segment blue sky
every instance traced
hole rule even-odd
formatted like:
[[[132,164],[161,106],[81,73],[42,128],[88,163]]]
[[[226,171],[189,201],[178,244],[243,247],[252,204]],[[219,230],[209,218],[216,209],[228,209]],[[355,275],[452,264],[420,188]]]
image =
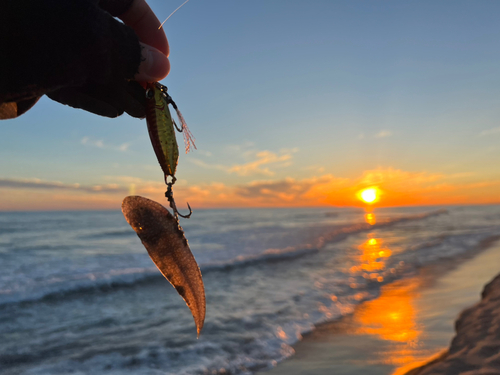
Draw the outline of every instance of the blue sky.
[[[340,185],[355,188],[373,183],[386,184],[395,173],[421,189],[415,192],[420,198],[408,203],[493,203],[500,175],[500,22],[500,3],[495,1],[290,1],[213,1],[191,0],[164,25],[171,49],[171,73],[163,82],[181,109],[196,140],[198,151],[181,155],[177,174],[179,196],[203,206],[292,205],[299,200],[308,204],[347,204],[349,200],[336,201],[331,197],[341,190]],[[121,199],[130,191],[159,198],[162,176],[149,141],[145,121],[124,116],[108,120],[43,99],[21,118],[0,122],[0,209],[103,208],[119,207]],[[150,6],[163,21],[181,2],[150,0]],[[450,188],[452,199],[442,192],[430,199],[423,191],[436,191],[443,184]],[[92,193],[92,186],[109,187],[109,192]],[[401,183],[388,190],[408,189]],[[489,185],[487,192],[473,187]],[[317,192],[311,187],[324,184]]]

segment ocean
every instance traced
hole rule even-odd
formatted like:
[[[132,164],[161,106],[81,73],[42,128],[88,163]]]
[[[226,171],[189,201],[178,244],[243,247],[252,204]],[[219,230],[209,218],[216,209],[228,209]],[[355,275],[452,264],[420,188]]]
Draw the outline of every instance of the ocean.
[[[190,220],[180,220],[191,248],[201,268],[206,289],[207,315],[201,337],[197,339],[193,318],[183,300],[155,267],[140,242],[119,211],[69,212],[0,212],[0,374],[142,374],[184,375],[191,374],[252,374],[275,365],[295,353],[292,346],[318,324],[336,320],[352,312],[359,304],[377,297],[383,285],[414,276],[421,267],[468,257],[485,242],[498,237],[500,230],[500,206],[460,206],[450,207],[379,208],[371,212],[353,208],[334,208],[196,210]]]

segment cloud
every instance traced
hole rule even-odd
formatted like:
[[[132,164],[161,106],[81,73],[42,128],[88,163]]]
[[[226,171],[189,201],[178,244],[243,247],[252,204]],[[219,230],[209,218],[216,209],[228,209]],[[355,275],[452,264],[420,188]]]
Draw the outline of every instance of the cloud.
[[[277,180],[263,180],[253,181],[247,184],[242,184],[235,186],[231,186],[219,183],[192,185],[176,186],[176,200],[178,204],[184,200],[189,201],[192,207],[276,207],[299,206],[312,206],[319,205],[317,197],[309,195],[316,185],[332,184],[330,186],[341,186],[346,180],[341,178],[336,178],[330,175],[323,176],[306,179],[297,180],[292,178],[288,178]]]
[[[248,158],[256,159],[243,164],[224,165],[220,164],[207,163],[202,160],[194,158],[189,159],[190,162],[200,167],[207,169],[214,169],[224,171],[229,174],[233,173],[242,176],[262,175],[269,176],[275,175],[275,172],[268,166],[272,164],[274,168],[283,168],[291,165],[292,154],[299,150],[295,148],[293,149],[286,149],[280,150],[280,155],[270,151],[256,151],[248,150],[244,151],[244,155]]]
[[[471,172],[465,172],[461,173],[457,173],[446,176],[449,178],[463,178],[470,177],[475,175],[475,173]]]
[[[356,178],[344,178],[328,174],[302,179],[287,178],[276,180],[258,180],[235,186],[225,185],[220,183],[176,186],[176,200],[178,204],[184,200],[189,201],[192,207],[275,207],[326,206],[330,205],[341,206],[363,206],[362,202],[358,200],[357,193],[364,188],[377,186],[382,194],[379,205],[386,206],[464,204],[500,202],[497,192],[500,180],[482,181],[470,181],[471,174],[444,174],[421,171],[405,171],[392,168],[379,168],[365,171]]]
[[[135,195],[136,187],[134,182],[142,186],[153,186],[150,182],[132,177],[120,176],[121,177],[109,178],[105,177],[104,180],[110,180],[110,182],[96,185],[69,184],[56,181],[46,181],[34,178],[30,179],[0,178],[0,210],[66,210],[119,209],[123,198],[127,195]],[[165,184],[157,183],[153,194],[160,199],[165,190]]]
[[[275,164],[288,161],[292,159],[291,153],[286,153],[279,155],[269,151],[261,151],[256,154],[257,160],[252,161],[244,164],[231,166],[227,171],[230,173],[235,173],[241,176],[247,176],[256,174],[260,174],[270,176],[276,174],[267,167],[262,166],[270,164]],[[291,165],[291,162],[281,164],[281,167],[285,167]]]
[[[98,140],[92,139],[86,136],[81,139],[80,143],[85,146],[98,148],[124,152],[128,151],[130,144],[131,143],[124,143],[118,146],[109,144],[105,144],[103,140]]]
[[[405,186],[410,182],[414,185],[420,185],[424,183],[432,182],[443,178],[445,175],[425,172],[411,172],[399,170],[391,168],[379,168],[372,170],[364,171],[362,175],[358,180],[358,184],[363,185],[371,185],[390,184],[394,186]]]
[[[382,130],[376,134],[375,135],[374,137],[377,138],[383,138],[392,136],[394,134],[391,131],[387,130]]]
[[[230,152],[236,153],[240,153],[250,150],[248,149],[253,149],[255,145],[253,142],[246,142],[242,144],[238,144],[230,145],[226,146],[226,150]]]
[[[342,178],[337,178],[329,174],[323,176],[306,179],[298,180],[291,178],[275,181],[255,181],[247,185],[236,187],[235,194],[241,197],[271,201],[284,203],[287,202],[294,202],[298,205],[310,204],[312,201],[309,194],[315,187],[327,184],[330,186],[341,186],[346,180]]]
[[[24,189],[59,190],[67,190],[80,191],[90,193],[113,193],[127,191],[116,184],[95,185],[89,186],[83,186],[77,183],[73,184],[67,184],[59,182],[45,181],[38,179],[14,179],[0,178],[0,188]]]
[[[496,127],[498,128],[494,128],[482,131],[483,132],[479,133],[479,136],[483,136],[495,134],[499,134],[500,132],[500,127]]]
[[[303,170],[307,171],[311,171],[315,173],[324,173],[325,171],[325,167],[316,165],[310,165],[312,166],[304,167]]]
[[[211,157],[213,155],[212,152],[203,150],[197,150],[197,153],[204,156],[209,157]]]
[[[235,194],[245,198],[266,197],[271,197],[288,200],[291,200],[300,196],[309,190],[314,182],[306,180],[300,181],[290,178],[277,181],[256,181],[244,186],[236,187]]]
[[[256,180],[236,185],[228,185],[218,182],[194,184],[184,180],[178,180],[174,187],[174,195],[178,207],[185,207],[185,202],[189,202],[192,208],[263,207],[340,206],[364,206],[357,197],[360,190],[370,187],[377,187],[381,194],[378,205],[386,206],[465,204],[500,203],[498,192],[500,185],[500,179],[480,180],[470,173],[447,174],[422,171],[406,171],[388,167],[368,170],[353,178],[347,178],[326,174],[301,179],[289,178]],[[68,184],[37,179],[0,179],[0,188],[2,195],[0,202],[0,210],[39,209],[99,209],[108,208],[119,209],[123,197],[128,194],[135,194],[147,197],[168,206],[164,195],[166,187],[162,180],[146,180],[132,176],[104,176],[104,184],[92,185]]]
[[[227,172],[229,167],[219,164],[214,164],[208,163],[202,160],[194,158],[189,158],[189,161],[194,164],[202,168],[207,169],[214,169],[221,170]]]

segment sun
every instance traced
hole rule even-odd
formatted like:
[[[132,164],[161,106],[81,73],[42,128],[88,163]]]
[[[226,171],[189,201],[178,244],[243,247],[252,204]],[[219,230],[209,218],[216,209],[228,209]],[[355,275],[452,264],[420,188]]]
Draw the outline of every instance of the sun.
[[[373,203],[377,200],[378,196],[378,192],[376,188],[369,188],[361,191],[359,195],[360,195],[361,200],[362,200],[367,203]]]

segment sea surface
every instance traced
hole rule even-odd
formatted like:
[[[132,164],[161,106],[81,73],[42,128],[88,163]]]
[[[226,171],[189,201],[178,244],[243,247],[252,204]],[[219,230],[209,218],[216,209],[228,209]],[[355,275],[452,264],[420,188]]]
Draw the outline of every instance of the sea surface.
[[[207,316],[201,336],[198,340],[193,319],[183,300],[156,269],[136,235],[119,212],[40,212],[0,213],[0,374],[142,374],[186,375],[191,374],[250,374],[270,367],[294,354],[292,345],[318,324],[335,320],[352,312],[357,305],[377,297],[383,285],[416,275],[420,267],[470,256],[483,244],[500,234],[500,206],[463,206],[378,209],[371,212],[348,208],[197,210],[191,219],[181,221],[191,248],[202,270],[207,296]]]

